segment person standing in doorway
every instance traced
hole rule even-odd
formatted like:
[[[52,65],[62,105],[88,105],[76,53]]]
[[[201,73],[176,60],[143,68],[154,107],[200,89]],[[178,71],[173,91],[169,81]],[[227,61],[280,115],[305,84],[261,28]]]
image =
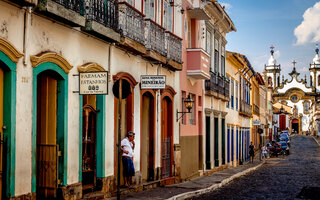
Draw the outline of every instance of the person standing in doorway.
[[[132,176],[136,175],[135,174],[135,171],[133,163],[133,155],[134,141],[132,144],[132,142],[134,139],[134,134],[131,130],[127,133],[127,137],[122,140],[121,143],[122,156],[123,166],[123,171],[124,181],[125,187],[129,187],[132,181]]]
[[[254,146],[252,142],[251,143],[249,146],[249,152],[251,163],[253,163],[254,155]]]

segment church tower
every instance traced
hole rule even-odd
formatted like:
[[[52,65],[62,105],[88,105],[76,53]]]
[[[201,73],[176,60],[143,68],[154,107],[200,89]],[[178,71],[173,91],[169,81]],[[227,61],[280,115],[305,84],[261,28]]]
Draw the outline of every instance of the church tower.
[[[316,51],[315,49],[316,54],[314,58],[312,63],[310,65],[310,86],[316,91],[320,91],[320,64],[319,49],[317,44],[316,49]]]
[[[270,47],[271,51],[271,55],[268,61],[268,64],[266,65],[265,66],[264,72],[266,76],[267,80],[266,80],[268,84],[268,87],[272,87],[274,89],[280,86],[280,72],[281,70],[280,65],[277,65],[276,60],[274,57],[274,47],[272,46]]]

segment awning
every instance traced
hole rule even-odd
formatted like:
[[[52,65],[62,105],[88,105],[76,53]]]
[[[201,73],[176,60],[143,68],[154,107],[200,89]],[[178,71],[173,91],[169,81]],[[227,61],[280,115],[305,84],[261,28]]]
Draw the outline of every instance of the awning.
[[[210,18],[207,14],[203,9],[204,8],[190,8],[186,9],[188,10],[190,18],[192,19],[205,20],[209,20]]]

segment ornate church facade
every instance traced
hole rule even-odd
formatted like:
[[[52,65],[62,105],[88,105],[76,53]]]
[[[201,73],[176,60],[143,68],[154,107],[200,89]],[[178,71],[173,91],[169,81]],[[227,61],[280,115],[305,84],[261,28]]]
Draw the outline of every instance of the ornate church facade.
[[[300,73],[297,72],[296,67],[296,61],[293,61],[293,68],[289,79],[284,79],[283,74],[280,82],[281,70],[281,66],[277,62],[273,54],[274,54],[273,47],[271,47],[271,55],[264,69],[264,77],[268,83],[268,87],[273,91],[272,93],[273,103],[280,103],[283,105],[278,113],[274,113],[273,122],[278,131],[287,130],[291,133],[296,133],[303,134],[310,133],[315,135],[319,135],[320,129],[320,89],[320,59],[318,46],[316,49],[316,54],[309,68],[310,79],[308,84],[306,74],[304,78],[299,78]],[[291,112],[287,112],[283,107],[283,106],[291,108]]]

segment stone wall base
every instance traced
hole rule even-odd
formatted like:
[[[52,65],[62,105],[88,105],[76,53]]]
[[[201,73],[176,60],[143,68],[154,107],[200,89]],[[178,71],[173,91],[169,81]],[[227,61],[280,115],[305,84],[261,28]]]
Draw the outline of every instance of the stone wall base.
[[[10,198],[8,199],[11,200],[36,200],[36,193],[29,193],[27,194],[26,194]]]
[[[65,186],[60,186],[57,190],[57,199],[72,200],[81,199],[82,197],[82,183],[77,183],[73,184]]]

